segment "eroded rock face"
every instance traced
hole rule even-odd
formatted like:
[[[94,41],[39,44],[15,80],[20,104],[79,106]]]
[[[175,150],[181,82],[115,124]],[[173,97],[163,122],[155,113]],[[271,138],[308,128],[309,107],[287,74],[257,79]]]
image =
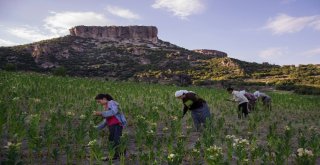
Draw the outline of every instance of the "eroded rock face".
[[[235,67],[238,65],[229,58],[226,58],[221,61],[221,65],[225,67]]]
[[[52,61],[64,59],[68,59],[69,55],[69,51],[68,48],[62,48],[56,45],[49,45],[39,44],[35,44],[26,49],[27,51],[31,53],[31,54],[34,59],[35,63],[36,63],[43,68],[52,68],[58,66],[58,64]]]
[[[75,36],[86,38],[92,38],[104,41],[149,41],[153,43],[157,43],[158,39],[157,35],[158,31],[156,27],[152,26],[100,26],[77,26],[70,29],[69,28],[70,34],[70,35]]]
[[[215,50],[201,49],[197,49],[192,51],[206,55],[210,55],[218,57],[227,57],[227,53]]]

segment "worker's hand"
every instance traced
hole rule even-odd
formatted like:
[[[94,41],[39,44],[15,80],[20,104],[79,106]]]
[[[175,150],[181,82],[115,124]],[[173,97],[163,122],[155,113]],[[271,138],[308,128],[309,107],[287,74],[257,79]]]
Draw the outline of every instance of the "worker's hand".
[[[102,114],[102,113],[98,111],[94,111],[93,114],[93,115],[97,116],[101,116]]]

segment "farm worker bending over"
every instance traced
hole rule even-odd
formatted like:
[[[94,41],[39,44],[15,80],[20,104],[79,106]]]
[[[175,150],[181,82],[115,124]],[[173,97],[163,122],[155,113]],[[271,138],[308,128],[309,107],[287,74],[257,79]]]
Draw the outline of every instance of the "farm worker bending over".
[[[210,114],[210,110],[205,100],[204,100],[198,96],[198,95],[191,91],[184,90],[180,90],[175,92],[175,97],[182,100],[182,101],[184,105],[183,110],[183,114],[182,118],[183,118],[187,111],[190,110],[193,121],[197,131],[198,131],[201,125],[201,124],[205,124],[207,117],[208,119],[211,115]]]
[[[119,153],[118,148],[117,148],[120,143],[120,138],[122,135],[122,130],[123,128],[126,124],[126,120],[123,114],[119,112],[119,104],[115,101],[113,99],[109,94],[98,94],[95,98],[96,101],[104,107],[105,111],[99,112],[98,111],[94,112],[94,115],[103,117],[104,121],[100,123],[97,127],[100,130],[104,128],[106,126],[108,126],[110,132],[109,135],[109,140],[112,144],[113,142],[113,147],[116,151],[113,159],[115,160],[115,159],[119,158]]]
[[[248,100],[249,101],[248,108],[250,112],[254,110],[255,108],[256,103],[257,99],[254,95],[254,94],[244,91],[246,90],[241,90],[243,91],[240,91],[240,93],[244,94],[244,95]]]
[[[233,95],[233,99],[229,99],[229,101],[234,101],[239,103],[238,108],[238,118],[241,119],[243,114],[245,118],[246,116],[247,118],[248,112],[248,102],[249,102],[248,100],[242,92],[237,91],[230,87],[226,89],[228,90],[227,91],[231,94]]]
[[[264,93],[258,91],[254,92],[254,95],[257,99],[258,101],[260,97],[263,103],[263,105],[266,109],[271,110],[271,97],[267,95]]]

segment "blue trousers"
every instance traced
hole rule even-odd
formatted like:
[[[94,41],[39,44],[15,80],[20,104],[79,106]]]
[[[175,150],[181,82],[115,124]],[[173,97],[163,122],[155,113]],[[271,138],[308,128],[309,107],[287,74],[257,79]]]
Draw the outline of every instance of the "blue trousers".
[[[201,125],[201,124],[205,124],[206,123],[206,119],[207,119],[211,116],[209,107],[208,106],[205,102],[202,107],[191,111],[191,115],[194,122],[194,124],[197,130],[199,130],[199,129]]]

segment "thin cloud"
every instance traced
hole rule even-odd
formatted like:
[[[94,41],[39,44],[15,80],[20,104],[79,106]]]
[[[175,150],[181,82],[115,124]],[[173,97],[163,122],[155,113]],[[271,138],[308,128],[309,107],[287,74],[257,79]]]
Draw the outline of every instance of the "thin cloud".
[[[315,49],[308,50],[302,53],[302,55],[310,57],[319,56],[320,58],[320,46],[319,48],[315,48]]]
[[[284,4],[289,4],[295,2],[297,0],[281,0],[281,3]]]
[[[111,20],[108,20],[105,16],[105,15],[93,12],[71,12],[67,11],[69,12],[59,12],[61,13],[55,12],[51,12],[52,15],[45,18],[44,21],[45,22],[44,27],[50,31],[51,33],[59,35],[63,35],[68,34],[68,29],[69,29],[74,26],[81,25],[85,25],[89,26],[92,25],[101,26],[105,26],[111,23]]]
[[[287,33],[295,33],[300,31],[308,27],[310,27],[316,30],[319,30],[320,32],[320,16],[318,15],[309,16],[299,17],[294,17],[284,14],[280,14],[274,18],[269,19],[266,24],[263,28],[272,31],[273,34],[278,35],[284,34]]]
[[[272,60],[277,59],[287,54],[287,48],[279,47],[272,47],[274,48],[269,48],[261,51],[257,54],[263,59],[268,60]]]
[[[106,10],[113,15],[123,18],[131,20],[140,19],[142,18],[137,14],[133,12],[128,9],[121,8],[116,6],[108,6],[107,5]]]
[[[103,14],[92,12],[72,12],[66,11],[68,12],[50,12],[51,15],[47,17],[43,20],[44,24],[40,27],[22,26],[20,27],[8,28],[7,32],[12,35],[25,40],[34,42],[47,39],[66,35],[69,33],[69,29],[75,26],[80,25],[85,25],[89,26],[91,25],[102,26],[106,26],[112,22],[106,18]]]
[[[312,27],[316,30],[320,31],[320,15],[317,20],[313,21],[310,25]]]
[[[17,43],[13,42],[8,40],[0,39],[0,46],[10,46],[17,45]]]
[[[181,19],[187,19],[187,17],[191,15],[200,13],[200,12],[204,11],[205,7],[202,1],[203,0],[156,0],[152,7],[156,9],[164,9],[172,13],[173,13],[174,16],[178,16]]]
[[[50,34],[45,33],[38,29],[26,26],[24,27],[20,27],[12,28],[8,29],[8,33],[19,38],[21,38],[30,41],[38,41],[50,38],[57,37],[56,35]]]

